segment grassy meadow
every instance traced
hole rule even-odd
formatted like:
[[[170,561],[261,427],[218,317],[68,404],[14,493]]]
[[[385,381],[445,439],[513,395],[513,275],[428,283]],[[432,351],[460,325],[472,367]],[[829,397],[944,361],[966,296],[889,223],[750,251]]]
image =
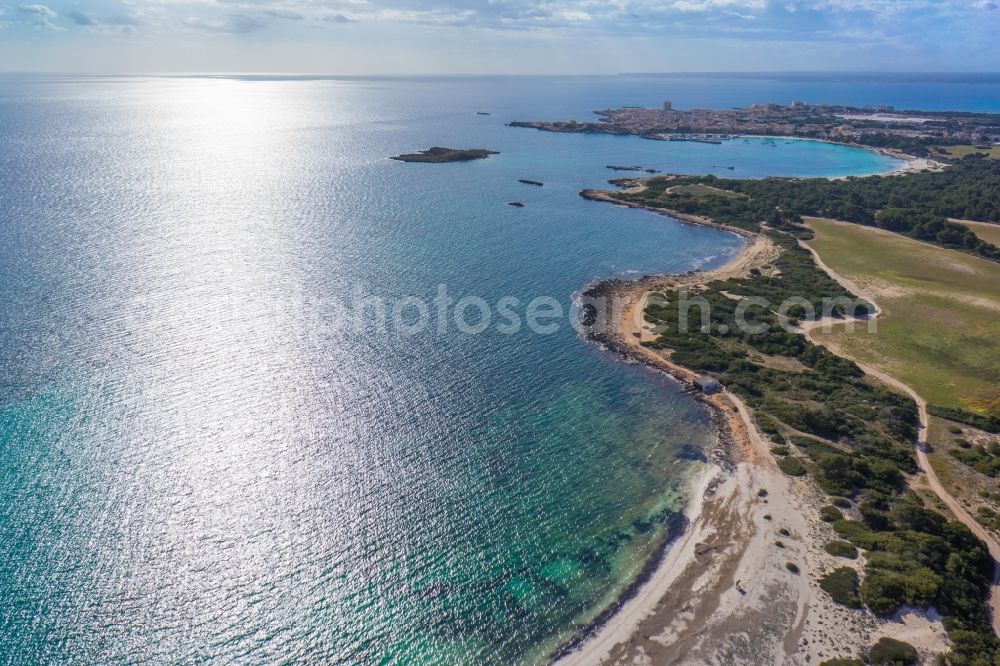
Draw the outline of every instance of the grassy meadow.
[[[1000,264],[916,241],[874,228],[809,217],[805,220],[817,235],[809,243],[832,270],[852,280],[873,297],[884,310],[874,334],[859,326],[851,333],[838,326],[831,332],[816,332],[816,339],[907,382],[931,404],[964,409],[984,415],[1000,415]]]
[[[959,223],[967,227],[977,235],[981,239],[994,245],[1000,246],[1000,224],[968,221],[964,220],[955,220]]]
[[[949,156],[953,158],[960,158],[972,154],[979,153],[988,155],[991,159],[1000,159],[1000,146],[980,147],[978,148],[971,145],[957,145],[955,146],[940,146],[941,150]]]

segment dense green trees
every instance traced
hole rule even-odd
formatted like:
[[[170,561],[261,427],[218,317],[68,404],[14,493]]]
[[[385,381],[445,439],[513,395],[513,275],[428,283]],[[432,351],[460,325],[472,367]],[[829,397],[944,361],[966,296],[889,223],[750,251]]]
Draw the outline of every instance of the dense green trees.
[[[853,177],[841,180],[769,178],[761,180],[736,180],[705,176],[650,180],[646,191],[636,194],[617,193],[617,197],[692,214],[704,215],[723,223],[749,229],[756,228],[761,221],[776,229],[792,230],[802,215],[825,217],[866,225],[874,225],[929,242],[1000,261],[1000,249],[981,240],[965,226],[947,221],[947,217],[1000,223],[1000,162],[972,154],[943,172],[924,172],[890,176]],[[746,195],[741,197],[694,194],[675,187],[698,183]]]
[[[934,145],[945,145],[954,143],[938,137],[931,139],[926,139],[918,137],[910,137],[880,133],[871,133],[853,137],[845,137],[843,143],[854,143],[879,148],[886,148],[898,150],[910,155],[921,157],[925,157],[930,154],[930,148]]]

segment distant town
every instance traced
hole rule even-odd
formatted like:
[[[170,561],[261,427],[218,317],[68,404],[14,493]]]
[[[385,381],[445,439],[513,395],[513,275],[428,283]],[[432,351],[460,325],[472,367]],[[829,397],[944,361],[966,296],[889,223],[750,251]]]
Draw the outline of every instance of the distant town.
[[[639,135],[648,139],[717,141],[738,135],[797,136],[893,148],[925,154],[928,146],[968,145],[985,149],[1000,143],[1000,114],[956,112],[897,111],[893,106],[860,107],[794,102],[789,105],[762,103],[743,108],[675,110],[670,100],[657,109],[629,107],[596,111],[600,120],[587,122],[569,121],[514,121],[510,125],[556,132],[595,132]]]

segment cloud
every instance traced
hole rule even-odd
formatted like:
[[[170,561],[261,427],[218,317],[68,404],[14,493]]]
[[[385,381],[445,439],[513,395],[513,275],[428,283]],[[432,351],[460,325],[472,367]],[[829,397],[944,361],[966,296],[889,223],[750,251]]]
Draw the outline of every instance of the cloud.
[[[562,36],[647,36],[677,39],[727,39],[748,41],[831,42],[876,44],[882,39],[915,45],[945,43],[959,35],[983,33],[1000,8],[1000,0],[754,0],[125,0],[139,14],[126,17],[104,16],[82,8],[64,12],[64,18],[88,32],[124,30],[141,22],[211,33],[240,34],[255,33],[274,26],[276,34],[290,35],[303,28],[356,22],[479,29],[485,31],[550,33]],[[57,12],[42,4],[19,5],[20,12],[33,15],[38,26],[50,30]]]
[[[245,34],[259,31],[266,28],[267,24],[254,17],[243,14],[232,14],[219,21],[207,20],[193,17],[184,19],[181,22],[184,27],[207,32],[234,34]]]
[[[717,26],[735,26],[750,20],[762,21],[781,31],[810,33],[815,27],[825,34],[845,24],[860,30],[876,21],[898,24],[886,27],[905,30],[928,21],[981,15],[985,11],[994,11],[1000,0],[790,0],[491,0],[487,2],[472,0],[376,0],[374,4],[384,9],[396,9],[415,14],[416,20],[440,23],[441,16],[450,11],[460,24],[490,27],[520,27],[533,29],[587,27],[648,31],[662,31],[680,27],[699,29],[689,22],[694,15]]]
[[[766,9],[767,4],[766,0],[675,0],[671,2],[664,3],[664,6],[683,12],[707,12],[716,10],[745,11]]]
[[[90,13],[77,10],[73,10],[65,14],[75,25],[88,32],[109,34],[134,32],[137,26],[143,22],[139,16],[132,14],[120,14],[105,16],[96,16]]]
[[[53,23],[50,19],[58,17],[58,13],[43,4],[22,4],[17,7],[18,12],[35,17],[30,22],[31,25],[40,30],[51,32],[65,32],[66,29]]]
[[[281,9],[267,9],[262,13],[268,16],[275,18],[298,21],[306,19],[303,15],[293,11]]]
[[[66,32],[66,29],[54,24],[47,18],[41,17],[34,22],[35,27],[50,32]]]
[[[344,24],[349,23],[353,23],[357,22],[356,20],[348,17],[342,14],[324,15],[321,20],[332,23]]]
[[[91,15],[81,11],[74,11],[76,10],[68,12],[67,16],[72,20],[74,24],[81,26],[95,26],[101,24],[96,18]]]
[[[50,32],[65,32],[66,29],[53,23],[50,19],[58,17],[58,13],[43,4],[23,4],[17,6],[17,11],[21,13],[34,17],[29,23],[37,29]]]
[[[58,16],[56,12],[52,10],[45,5],[39,4],[23,4],[18,6],[18,11],[24,13],[31,14],[46,18],[54,18]]]
[[[135,26],[139,25],[143,22],[141,17],[133,14],[127,15],[123,15],[119,14],[106,17],[102,19],[102,22],[107,25],[122,26]]]

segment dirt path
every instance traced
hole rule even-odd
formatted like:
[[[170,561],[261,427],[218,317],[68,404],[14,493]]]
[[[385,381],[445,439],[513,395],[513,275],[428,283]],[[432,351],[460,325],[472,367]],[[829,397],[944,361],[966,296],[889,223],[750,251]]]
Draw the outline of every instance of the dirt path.
[[[804,323],[800,330],[810,342],[826,347],[838,355],[853,361],[867,374],[892,387],[910,396],[918,406],[919,418],[916,451],[918,466],[926,475],[928,486],[949,509],[958,521],[965,525],[986,544],[994,562],[994,575],[990,596],[990,605],[994,631],[1000,636],[1000,542],[979,523],[941,483],[927,456],[929,419],[926,401],[910,386],[873,366],[860,362],[832,344],[817,342],[811,334],[815,329],[832,324],[826,319]],[[852,281],[838,274],[823,262],[814,249],[800,242],[812,253],[815,261],[833,279],[850,291],[873,304],[876,309],[875,317],[881,314],[882,310],[870,293],[860,288]],[[868,323],[856,319],[854,323]],[[846,320],[837,320],[841,325]]]
[[[882,314],[882,310],[871,293],[861,287],[855,282],[833,271],[822,259],[816,250],[803,241],[799,240],[798,245],[810,252],[816,264],[842,287],[850,293],[867,301],[875,307],[875,311],[872,316],[876,317]],[[811,331],[816,326],[809,326]]]

